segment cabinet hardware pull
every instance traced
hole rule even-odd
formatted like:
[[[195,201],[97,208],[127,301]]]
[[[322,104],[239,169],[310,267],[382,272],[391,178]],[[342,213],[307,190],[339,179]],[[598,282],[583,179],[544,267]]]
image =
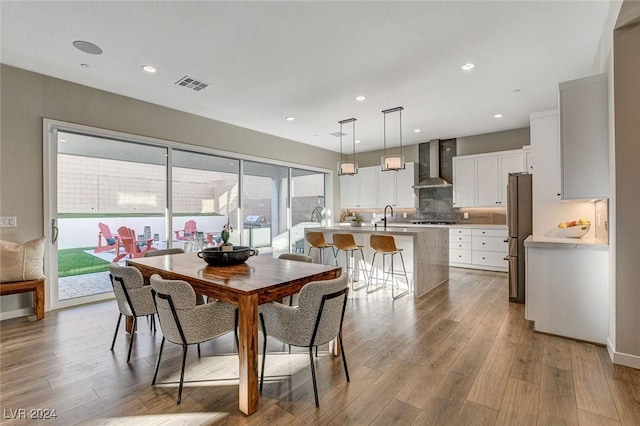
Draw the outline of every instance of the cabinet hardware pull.
[[[510,256],[508,254],[507,256],[502,259],[504,260],[509,260]]]

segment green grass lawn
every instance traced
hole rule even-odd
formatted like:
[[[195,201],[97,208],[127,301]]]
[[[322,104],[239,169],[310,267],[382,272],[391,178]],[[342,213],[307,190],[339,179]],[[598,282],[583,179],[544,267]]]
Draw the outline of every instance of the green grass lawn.
[[[110,262],[101,259],[84,252],[84,250],[89,250],[96,249],[93,247],[88,247],[84,248],[63,249],[58,251],[58,277],[63,277],[108,271]]]

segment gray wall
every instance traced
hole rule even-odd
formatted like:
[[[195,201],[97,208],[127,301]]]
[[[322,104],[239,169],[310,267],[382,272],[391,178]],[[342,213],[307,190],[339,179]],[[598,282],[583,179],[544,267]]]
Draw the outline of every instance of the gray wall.
[[[43,236],[43,118],[47,118],[90,126],[228,151],[334,170],[339,157],[337,153],[152,104],[1,64],[0,71],[0,116],[2,120],[0,134],[0,216],[17,216],[18,228],[0,228],[0,239],[19,242]],[[0,297],[0,309],[4,312],[29,307],[31,295],[12,295]],[[339,179],[334,179],[334,205],[339,206]]]
[[[530,128],[523,128],[484,134],[457,138],[457,156],[481,154],[483,153],[519,149],[526,145],[530,145]]]
[[[640,246],[640,230],[637,213],[640,209],[640,200],[638,186],[638,166],[640,162],[640,143],[638,143],[640,131],[640,75],[637,71],[640,67],[640,56],[638,48],[640,44],[640,24],[636,18],[636,23],[624,28],[617,29],[614,33],[614,75],[615,141],[615,218],[612,241],[615,245],[615,310],[615,336],[613,336],[614,348],[617,352],[640,357],[640,279],[640,264],[638,260],[638,250]]]

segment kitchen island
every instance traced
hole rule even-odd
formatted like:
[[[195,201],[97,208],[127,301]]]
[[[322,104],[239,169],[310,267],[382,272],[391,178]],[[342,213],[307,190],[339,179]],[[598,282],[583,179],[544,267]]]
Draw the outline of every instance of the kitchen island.
[[[408,276],[413,285],[413,293],[415,298],[419,298],[439,285],[447,281],[449,277],[449,232],[447,227],[409,227],[389,226],[386,230],[382,227],[366,226],[357,227],[337,226],[338,227],[314,228],[309,228],[308,231],[319,231],[323,232],[327,241],[332,242],[334,233],[352,233],[357,244],[363,245],[364,259],[359,259],[361,268],[366,268],[367,276],[372,267],[371,263],[374,253],[369,244],[369,239],[372,234],[391,235],[395,237],[397,247],[402,248]],[[342,251],[338,257],[338,264],[344,266],[346,261]],[[313,250],[314,261],[319,262],[318,250]],[[396,261],[396,272],[399,268],[399,262]],[[325,262],[330,263],[329,259],[325,257]],[[309,245],[304,250],[308,252]]]

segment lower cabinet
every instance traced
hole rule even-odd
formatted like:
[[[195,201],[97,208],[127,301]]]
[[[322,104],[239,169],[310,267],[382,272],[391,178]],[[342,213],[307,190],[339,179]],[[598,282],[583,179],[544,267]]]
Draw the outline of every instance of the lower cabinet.
[[[508,260],[504,260],[508,253],[508,243],[506,242],[508,235],[508,231],[504,229],[472,228],[450,228],[450,266],[508,272]]]
[[[608,310],[609,254],[608,250],[589,249],[588,246],[572,244],[555,244],[556,248],[551,244],[546,247],[529,247],[525,240],[526,254],[526,297],[525,318],[534,322],[534,329],[538,331],[601,344],[607,344],[608,328]]]

